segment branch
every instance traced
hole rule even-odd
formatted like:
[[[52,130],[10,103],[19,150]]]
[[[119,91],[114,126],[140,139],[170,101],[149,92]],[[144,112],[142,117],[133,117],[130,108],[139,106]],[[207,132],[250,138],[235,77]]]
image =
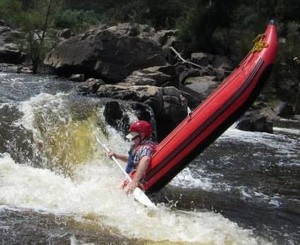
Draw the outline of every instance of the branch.
[[[170,48],[182,62],[188,64],[195,66],[199,68],[205,69],[206,67],[201,66],[197,64],[186,60],[182,58],[182,56],[172,47],[170,47]]]

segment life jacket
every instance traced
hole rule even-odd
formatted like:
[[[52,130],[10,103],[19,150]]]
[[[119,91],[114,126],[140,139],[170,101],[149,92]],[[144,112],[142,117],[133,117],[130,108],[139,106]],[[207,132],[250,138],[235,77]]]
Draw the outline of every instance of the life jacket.
[[[128,173],[130,173],[135,170],[136,166],[135,167],[134,159],[136,154],[140,148],[140,147],[145,146],[145,145],[150,147],[152,151],[152,155],[155,152],[156,148],[156,143],[155,143],[151,141],[144,141],[135,149],[134,150],[134,145],[131,147],[128,153],[129,154],[128,159],[127,165],[126,166],[126,170],[124,170]]]

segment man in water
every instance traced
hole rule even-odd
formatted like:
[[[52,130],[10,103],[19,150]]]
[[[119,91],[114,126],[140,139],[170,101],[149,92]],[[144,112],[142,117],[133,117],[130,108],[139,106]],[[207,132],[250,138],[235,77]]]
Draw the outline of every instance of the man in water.
[[[142,181],[148,168],[150,164],[151,158],[155,151],[156,144],[151,140],[152,132],[152,127],[150,123],[146,121],[140,120],[131,124],[129,128],[129,134],[125,137],[129,140],[133,142],[133,144],[130,149],[127,155],[116,153],[111,151],[108,154],[109,157],[114,157],[127,163],[126,170],[127,173],[132,176],[132,182],[125,181],[122,183],[121,188],[126,188],[126,193],[131,194],[134,190],[138,186],[142,188]]]

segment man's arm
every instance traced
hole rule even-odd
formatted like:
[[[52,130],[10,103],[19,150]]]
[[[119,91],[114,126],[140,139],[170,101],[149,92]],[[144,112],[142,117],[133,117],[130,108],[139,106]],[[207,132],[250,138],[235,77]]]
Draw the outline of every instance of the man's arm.
[[[124,162],[128,162],[128,155],[120,154],[110,151],[108,154],[109,157],[115,157],[115,158],[123,161]]]
[[[132,180],[128,185],[126,192],[128,194],[132,193],[135,188],[138,187],[140,181],[144,176],[144,175],[150,164],[151,157],[149,156],[145,156],[143,157],[142,157],[138,165],[135,173]]]

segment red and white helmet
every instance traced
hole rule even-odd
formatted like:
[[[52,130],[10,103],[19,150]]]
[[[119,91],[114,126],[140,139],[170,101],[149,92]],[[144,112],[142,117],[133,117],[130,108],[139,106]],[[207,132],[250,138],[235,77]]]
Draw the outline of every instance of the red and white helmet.
[[[130,125],[129,130],[130,134],[126,137],[128,138],[132,138],[132,133],[137,133],[144,136],[144,138],[148,138],[151,137],[152,133],[152,127],[150,123],[146,121],[140,120],[135,122]]]

